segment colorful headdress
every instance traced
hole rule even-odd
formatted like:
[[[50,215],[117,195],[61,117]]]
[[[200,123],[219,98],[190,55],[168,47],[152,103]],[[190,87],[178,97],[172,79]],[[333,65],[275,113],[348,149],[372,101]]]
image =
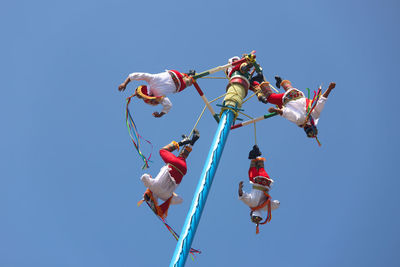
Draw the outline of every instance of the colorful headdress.
[[[136,94],[138,97],[143,99],[145,103],[153,105],[157,105],[161,102],[164,97],[162,96],[159,97],[153,96],[148,93],[147,86],[145,85],[141,85],[136,88]]]

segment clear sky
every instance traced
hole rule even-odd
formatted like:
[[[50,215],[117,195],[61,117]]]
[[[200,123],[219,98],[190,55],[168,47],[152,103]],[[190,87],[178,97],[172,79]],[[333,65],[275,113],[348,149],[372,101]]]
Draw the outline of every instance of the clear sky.
[[[227,58],[254,50],[268,80],[279,74],[302,90],[336,82],[337,86],[330,96],[319,122],[321,147],[306,137],[302,130],[279,116],[257,123],[257,142],[266,159],[266,169],[275,182],[270,195],[281,202],[281,208],[273,212],[271,223],[261,227],[261,234],[255,235],[255,226],[249,221],[249,209],[237,197],[237,185],[242,179],[248,192],[248,153],[255,142],[253,125],[231,131],[192,246],[204,252],[193,261],[188,257],[187,266],[399,266],[400,236],[398,154],[398,117],[396,113],[400,52],[398,1],[295,1],[121,1],[17,1],[2,1],[0,10],[1,136],[0,149],[0,267],[83,267],[168,266],[175,249],[176,241],[146,206],[135,206],[145,189],[139,178],[142,174],[141,163],[130,141],[124,118],[125,99],[141,82],[131,83],[123,94],[116,89],[129,73],[137,71],[155,73],[170,69],[202,71],[226,63]],[[174,108],[161,119],[152,118],[151,113],[161,108],[148,106],[136,99],[132,105],[132,113],[140,133],[154,144],[152,165],[148,172],[155,176],[162,164],[157,150],[172,140],[178,140],[182,133],[189,133],[204,105],[194,88],[190,87],[181,93],[170,96]],[[168,221],[180,233],[217,125],[207,112],[198,125],[201,136],[188,160],[189,171],[176,192],[185,199],[182,205],[171,207]],[[201,79],[199,83],[209,100],[224,93],[226,81]],[[244,105],[245,113],[255,117],[266,113],[269,106],[252,99]]]

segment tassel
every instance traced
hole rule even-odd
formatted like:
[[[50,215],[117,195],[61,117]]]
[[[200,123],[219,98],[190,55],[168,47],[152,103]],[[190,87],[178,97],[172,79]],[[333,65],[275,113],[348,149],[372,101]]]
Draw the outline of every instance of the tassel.
[[[151,151],[153,150],[153,146],[151,142],[145,139],[139,134],[135,123],[133,119],[129,109],[129,106],[131,99],[136,95],[134,94],[127,98],[126,109],[126,122],[129,134],[132,142],[135,148],[142,160],[143,160],[144,164],[141,169],[147,169],[149,166],[148,162],[149,163],[152,153],[150,153],[149,157],[147,157],[142,153],[140,143],[140,139],[144,140],[146,142],[151,145]]]
[[[159,206],[160,210],[160,212],[159,216],[164,219],[168,216],[168,212],[172,197],[171,195],[171,197],[167,199],[164,203]]]
[[[144,202],[144,199],[140,200],[137,204],[137,208],[138,207]]]
[[[320,142],[316,136],[315,138],[317,142],[320,147],[322,146]]]

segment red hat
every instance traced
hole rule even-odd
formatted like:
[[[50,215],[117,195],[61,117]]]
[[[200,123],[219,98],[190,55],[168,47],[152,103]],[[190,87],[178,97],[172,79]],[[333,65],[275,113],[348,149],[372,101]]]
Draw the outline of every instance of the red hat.
[[[176,70],[170,70],[168,71],[172,74],[171,76],[174,81],[175,84],[177,89],[177,92],[179,92],[186,88],[186,84],[183,79],[184,74],[186,77],[187,75],[180,72]]]
[[[153,105],[157,105],[161,102],[164,97],[163,96],[159,97],[152,96],[148,94],[147,86],[145,85],[141,85],[136,88],[136,93],[138,97],[143,99],[145,103]]]

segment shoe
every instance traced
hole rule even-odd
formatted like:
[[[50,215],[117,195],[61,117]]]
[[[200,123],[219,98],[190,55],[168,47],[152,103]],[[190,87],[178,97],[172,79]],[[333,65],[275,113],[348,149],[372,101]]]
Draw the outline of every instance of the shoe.
[[[188,70],[190,71],[186,74],[189,76],[195,76],[196,75],[196,71],[192,69],[193,70]]]
[[[264,81],[264,77],[263,74],[258,74],[254,76],[250,79],[251,85],[254,81],[259,83],[260,84]]]
[[[191,141],[186,135],[182,135],[182,139],[183,138],[179,143],[178,141],[179,146],[183,146],[187,144],[191,143]]]
[[[249,154],[248,158],[251,159],[255,159],[259,156],[261,156],[261,153],[258,146],[256,145],[254,145],[252,150],[249,153]]]
[[[200,138],[200,134],[198,130],[196,129],[194,129],[192,138],[190,142],[191,145],[193,146],[196,141]]]
[[[282,78],[279,76],[275,76],[276,83],[276,87],[279,88],[280,88],[280,86],[282,82]]]

